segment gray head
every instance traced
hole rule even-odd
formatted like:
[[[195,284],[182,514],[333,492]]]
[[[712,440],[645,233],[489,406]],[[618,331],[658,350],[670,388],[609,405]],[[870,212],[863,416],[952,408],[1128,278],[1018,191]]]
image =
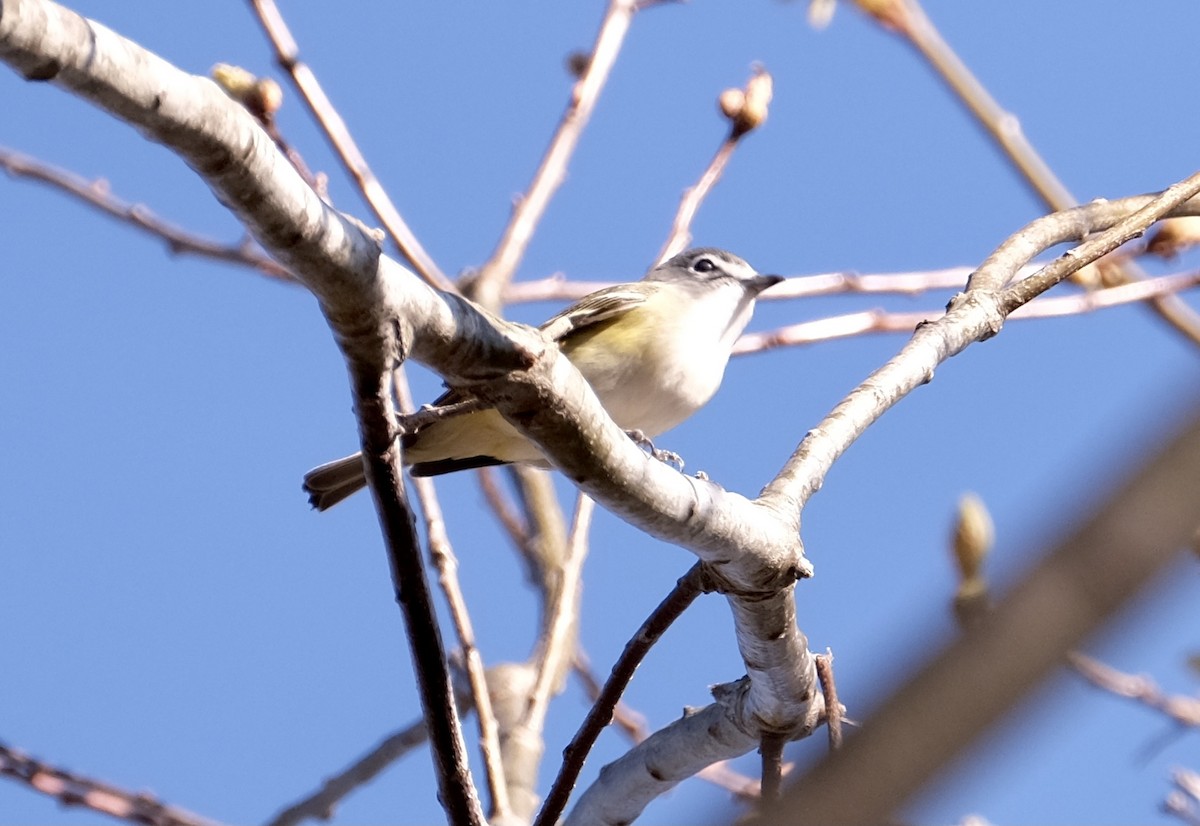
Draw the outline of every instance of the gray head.
[[[705,247],[690,249],[675,256],[660,264],[647,273],[644,280],[716,286],[733,283],[739,284],[751,296],[755,296],[767,288],[783,280],[781,275],[759,275],[753,267],[740,257],[721,249]]]

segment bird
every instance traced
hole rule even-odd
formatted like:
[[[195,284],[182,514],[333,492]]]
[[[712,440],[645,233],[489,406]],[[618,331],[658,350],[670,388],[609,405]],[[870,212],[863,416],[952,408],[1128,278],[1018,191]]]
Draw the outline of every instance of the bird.
[[[720,385],[733,346],[751,318],[758,295],[784,278],[780,275],[760,274],[742,258],[720,248],[704,247],[684,251],[650,269],[641,281],[612,286],[589,294],[547,321],[539,329],[556,344],[591,386],[606,411],[618,425],[639,439],[651,439],[683,422],[711,399]],[[435,420],[401,436],[402,458],[413,476],[433,476],[460,470],[515,463],[547,468],[552,466],[540,449],[491,407]],[[302,482],[312,507],[323,512],[367,485],[360,452],[311,469]],[[460,391],[450,390],[432,404],[436,408],[471,398]]]

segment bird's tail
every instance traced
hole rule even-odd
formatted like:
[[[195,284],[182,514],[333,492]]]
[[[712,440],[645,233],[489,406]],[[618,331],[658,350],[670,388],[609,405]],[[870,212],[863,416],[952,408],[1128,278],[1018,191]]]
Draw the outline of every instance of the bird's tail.
[[[309,503],[319,511],[327,510],[364,487],[366,482],[361,453],[351,455],[319,466],[306,473],[303,482],[303,488],[309,495]]]

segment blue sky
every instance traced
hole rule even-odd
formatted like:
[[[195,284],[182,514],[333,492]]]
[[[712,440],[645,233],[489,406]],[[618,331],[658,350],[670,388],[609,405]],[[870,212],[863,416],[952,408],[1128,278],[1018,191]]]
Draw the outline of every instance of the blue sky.
[[[6,228],[0,301],[0,541],[0,739],[47,760],[233,823],[260,822],[419,712],[383,552],[367,496],[320,515],[310,512],[298,487],[306,468],[352,450],[356,440],[344,367],[312,298],[241,269],[169,256],[160,245],[44,187],[0,177],[0,225]],[[775,76],[775,98],[767,126],[747,139],[694,224],[696,242],[732,248],[765,272],[907,271],[973,264],[1044,209],[915,54],[846,7],[824,33],[808,28],[803,3],[695,1],[639,13],[564,185],[540,227],[517,277],[638,278],[665,239],[681,189],[694,183],[724,134],[713,101],[760,60]],[[967,489],[982,495],[998,524],[993,579],[1011,583],[1198,400],[1197,350],[1136,306],[1068,319],[1012,323],[996,339],[970,348],[874,426],[839,462],[806,512],[802,536],[818,575],[798,588],[799,619],[815,651],[834,650],[842,699],[858,718],[954,634],[948,602],[955,583],[945,548],[955,501]],[[563,57],[591,44],[603,4],[350,3],[283,7],[302,49],[415,232],[448,273],[483,263],[535,167],[570,91]],[[929,0],[931,17],[1081,200],[1158,190],[1196,170],[1200,117],[1192,99],[1196,5],[1164,2],[1142,16],[1116,0],[971,4]],[[1050,681],[908,811],[913,823],[948,823],[974,811],[998,823],[1156,823],[1172,766],[1200,767],[1195,734],[1151,748],[1168,724],[1065,673]],[[896,335],[866,337],[736,359],[716,400],[660,442],[727,487],[753,496],[812,425],[905,340]],[[114,191],[196,231],[236,241],[240,229],[187,167],[125,126],[56,89],[24,82],[0,70],[0,143],[111,184]],[[601,513],[585,575],[582,642],[601,671],[693,559]],[[537,616],[519,564],[489,519],[469,473],[439,485],[486,662],[527,657]],[[193,72],[220,61],[269,72],[270,54],[244,3],[75,3],[74,7]],[[1120,669],[1153,674],[1169,691],[1196,691],[1183,659],[1197,649],[1200,603],[1195,565],[1182,562],[1085,648]],[[691,609],[640,669],[627,698],[656,728],[708,698],[707,687],[742,675],[725,604],[708,596]],[[343,823],[437,821],[428,755],[416,752],[341,808]],[[867,296],[767,304],[756,315],[756,330],[856,309],[941,307],[946,293],[910,298]],[[693,780],[647,810],[642,823],[722,822],[735,814],[726,792]],[[288,88],[280,126],[314,169],[329,171],[336,204],[368,216]],[[96,822],[8,782],[0,784],[0,821],[63,824]],[[546,753],[559,752],[586,708],[574,683],[550,711]],[[617,735],[604,736],[584,778],[627,748]],[[825,748],[820,738],[791,746],[790,757],[810,761]],[[556,305],[513,307],[512,317],[537,322]],[[422,399],[436,393],[437,379],[420,369],[413,376]]]

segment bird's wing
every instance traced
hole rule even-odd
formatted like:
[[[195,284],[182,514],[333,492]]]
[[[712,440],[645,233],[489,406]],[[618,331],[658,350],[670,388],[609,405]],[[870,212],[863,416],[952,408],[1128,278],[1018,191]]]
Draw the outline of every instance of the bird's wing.
[[[646,295],[634,285],[626,284],[607,288],[591,293],[545,322],[539,329],[552,340],[560,344],[574,334],[618,317],[646,301]],[[449,389],[429,404],[434,407],[446,406],[464,401],[472,396],[468,393],[454,389]]]
[[[545,322],[540,328],[551,340],[560,343],[575,333],[601,323],[613,320],[646,301],[646,295],[634,285],[617,285],[587,295],[578,302]]]

